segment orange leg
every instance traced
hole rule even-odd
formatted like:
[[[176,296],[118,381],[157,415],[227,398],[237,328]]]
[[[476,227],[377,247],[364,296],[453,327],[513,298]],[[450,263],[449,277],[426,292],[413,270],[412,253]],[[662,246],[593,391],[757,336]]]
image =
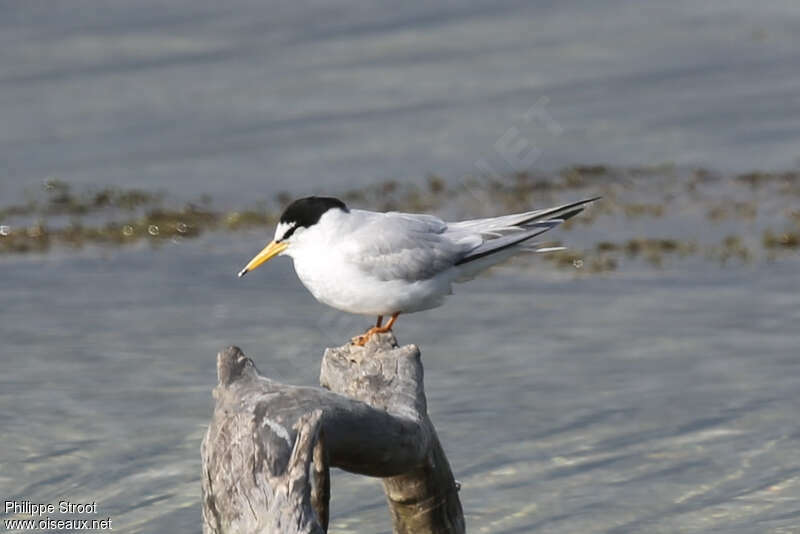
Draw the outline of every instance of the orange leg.
[[[392,316],[385,326],[381,326],[382,320],[382,316],[379,316],[376,326],[369,329],[365,334],[358,336],[352,339],[353,343],[360,346],[364,346],[371,336],[375,334],[390,332],[399,315],[399,312],[392,315]]]

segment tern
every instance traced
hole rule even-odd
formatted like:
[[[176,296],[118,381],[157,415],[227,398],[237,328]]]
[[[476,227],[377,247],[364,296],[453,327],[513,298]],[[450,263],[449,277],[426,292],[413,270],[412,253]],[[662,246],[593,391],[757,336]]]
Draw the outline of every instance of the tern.
[[[318,301],[341,311],[377,317],[376,325],[351,341],[363,346],[372,335],[391,331],[399,315],[440,307],[446,295],[452,294],[452,284],[472,279],[479,273],[523,251],[546,252],[564,247],[537,248],[531,240],[581,212],[585,205],[600,198],[596,197],[550,208],[495,217],[449,222],[431,215],[395,212],[378,212],[349,208],[338,198],[313,196],[295,200],[285,209],[276,227],[273,239],[237,275],[243,276],[276,256],[284,255],[292,257],[297,277]],[[391,318],[382,325],[384,315]]]

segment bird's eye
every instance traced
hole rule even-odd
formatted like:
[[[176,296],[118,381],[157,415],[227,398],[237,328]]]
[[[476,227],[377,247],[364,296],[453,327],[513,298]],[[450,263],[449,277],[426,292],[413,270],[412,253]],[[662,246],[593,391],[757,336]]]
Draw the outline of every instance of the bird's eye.
[[[291,226],[278,241],[279,242],[283,241],[287,239],[294,233],[297,228],[297,226]]]

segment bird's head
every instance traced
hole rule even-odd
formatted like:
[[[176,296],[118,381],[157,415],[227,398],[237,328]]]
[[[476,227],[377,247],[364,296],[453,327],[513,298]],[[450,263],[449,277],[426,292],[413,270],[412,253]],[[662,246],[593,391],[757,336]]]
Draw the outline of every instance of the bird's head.
[[[314,196],[299,199],[293,202],[284,210],[276,227],[273,240],[238,273],[239,278],[276,256],[284,253],[300,240],[303,233],[319,222],[323,215],[330,210],[341,210],[345,212],[349,211],[345,204],[341,200],[331,197],[319,197]]]

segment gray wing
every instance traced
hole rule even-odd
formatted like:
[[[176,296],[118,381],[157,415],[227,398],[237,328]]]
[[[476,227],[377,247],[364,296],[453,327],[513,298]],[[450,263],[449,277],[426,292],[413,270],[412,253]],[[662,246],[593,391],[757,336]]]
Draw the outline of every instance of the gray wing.
[[[597,198],[593,198],[552,208],[498,217],[447,223],[435,216],[394,212],[382,213],[351,209],[357,223],[342,245],[347,261],[378,280],[399,280],[414,281],[428,279],[448,269],[479,259],[485,260],[470,265],[477,269],[480,265],[488,265],[520,250],[523,243],[583,211],[581,206]]]
[[[558,225],[581,212],[585,204],[595,201],[600,197],[596,197],[550,208],[492,218],[476,219],[448,224],[447,232],[455,237],[463,234],[470,235],[477,235],[481,237],[481,243],[470,250],[455,263],[459,265],[484,258],[516,247],[521,250],[520,245]]]
[[[392,212],[388,213],[361,212],[362,219],[359,225],[347,238],[346,254],[348,262],[356,265],[364,272],[380,280],[398,280],[413,281],[429,279],[439,273],[452,267],[471,250],[478,246],[481,241],[479,237],[467,235],[455,237],[446,233],[448,224],[435,216]]]
[[[550,208],[496,217],[469,220],[447,223],[448,232],[459,233],[464,232],[485,235],[489,238],[522,230],[526,227],[534,227],[538,223],[553,220],[566,220],[565,215],[573,216],[580,212],[585,204],[598,200],[599,196]]]

